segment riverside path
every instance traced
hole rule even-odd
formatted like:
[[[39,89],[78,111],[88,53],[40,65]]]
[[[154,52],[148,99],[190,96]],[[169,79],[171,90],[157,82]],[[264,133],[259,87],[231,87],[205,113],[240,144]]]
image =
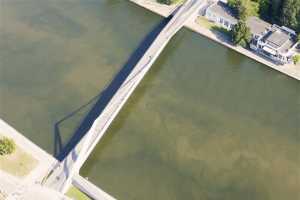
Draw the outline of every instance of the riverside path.
[[[49,170],[48,178],[45,180],[44,185],[61,192],[65,192],[73,180],[73,177],[78,174],[81,167],[104,134],[125,103],[138,85],[169,41],[185,24],[190,18],[195,16],[201,7],[205,5],[205,0],[186,0],[176,12],[170,20],[160,32],[133,69],[111,99],[102,112],[94,122],[91,128],[66,157],[63,161],[56,163],[58,164]],[[108,199],[100,197],[96,199]]]

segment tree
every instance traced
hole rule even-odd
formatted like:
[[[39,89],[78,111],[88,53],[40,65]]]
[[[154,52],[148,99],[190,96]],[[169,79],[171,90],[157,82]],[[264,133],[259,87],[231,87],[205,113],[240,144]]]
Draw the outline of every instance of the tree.
[[[232,8],[234,13],[237,17],[238,19],[245,20],[247,16],[246,11],[247,10],[242,0],[229,0],[228,3],[228,5]]]
[[[282,5],[280,21],[283,25],[296,29],[299,27],[299,19],[300,5],[300,1],[298,0],[283,0],[283,5]]]
[[[250,29],[246,24],[244,21],[240,20],[233,28],[231,31],[232,42],[236,45],[240,45],[244,47],[247,47],[250,42],[251,38],[251,34]]]
[[[296,30],[299,32],[300,32],[300,9],[297,15],[297,17],[298,25]]]
[[[0,141],[0,156],[7,155],[13,153],[15,149],[15,144],[13,140],[5,137],[3,138],[1,138]]]
[[[281,10],[281,8],[283,0],[271,0],[270,8],[272,21],[274,22],[279,21]]]
[[[262,18],[266,19],[270,19],[268,20],[272,19],[270,17],[270,10],[271,4],[270,0],[259,0],[259,14]]]

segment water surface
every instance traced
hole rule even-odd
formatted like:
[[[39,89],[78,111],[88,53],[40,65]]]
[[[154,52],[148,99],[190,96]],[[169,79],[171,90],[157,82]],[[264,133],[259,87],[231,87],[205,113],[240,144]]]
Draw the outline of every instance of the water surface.
[[[171,200],[175,199],[238,200],[264,200],[299,199],[300,171],[300,137],[299,126],[300,100],[299,96],[300,86],[298,82],[278,73],[189,31],[183,29],[169,45],[155,64],[150,72],[115,121],[102,141],[97,147],[81,171],[82,175],[86,176],[119,199],[154,199]]]
[[[187,199],[192,200],[291,200],[300,199],[299,187],[300,183],[300,86],[299,82],[221,46],[199,35],[183,29],[174,37],[120,113],[101,142],[96,148],[82,169],[80,173],[118,199],[159,200]],[[124,0],[63,0],[59,1],[47,0],[42,1],[34,0],[1,0],[0,49],[0,116],[49,152],[53,152],[53,129],[55,123],[100,93],[126,61],[142,39],[161,19],[155,15]],[[63,136],[66,140],[91,106],[87,106],[74,116],[62,122],[60,127]]]
[[[139,42],[161,18],[145,12],[136,6],[121,1],[77,0],[63,0],[59,1],[53,0],[0,0],[0,116],[9,123],[47,151],[52,153],[54,144],[54,126],[58,123],[62,138],[66,141],[73,132],[84,115],[90,109],[89,105],[76,114],[59,123],[63,119],[101,92],[127,60],[132,51],[138,46]],[[130,27],[134,27],[136,31],[131,31]],[[139,19],[135,16],[140,14]]]

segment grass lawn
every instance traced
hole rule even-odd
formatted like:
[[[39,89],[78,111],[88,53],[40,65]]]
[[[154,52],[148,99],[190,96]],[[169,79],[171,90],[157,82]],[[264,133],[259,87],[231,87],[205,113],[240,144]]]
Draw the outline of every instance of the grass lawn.
[[[212,22],[207,19],[203,16],[198,16],[196,20],[196,24],[197,23],[202,26],[208,29],[212,29],[215,25],[216,24]]]
[[[76,188],[76,187],[73,186],[71,187],[70,188],[66,194],[69,197],[75,200],[91,200],[88,196]]]
[[[33,158],[28,154],[21,149],[20,147],[16,146],[15,152],[10,155],[0,156],[0,170],[2,170],[10,174],[18,177],[22,177],[30,173],[30,171],[34,169],[36,166],[38,162],[38,161]]]
[[[198,16],[197,20],[196,18],[196,23],[197,23],[203,27],[208,29],[212,31],[213,32],[218,32],[224,34],[224,36],[229,37],[231,32],[226,29],[218,26],[213,22],[210,21],[203,16]]]

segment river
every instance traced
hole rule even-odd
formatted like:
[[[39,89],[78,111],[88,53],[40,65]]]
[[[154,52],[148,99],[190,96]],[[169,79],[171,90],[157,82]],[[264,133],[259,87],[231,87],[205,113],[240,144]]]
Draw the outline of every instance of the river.
[[[118,199],[131,200],[173,200],[178,199],[201,200],[294,200],[300,198],[300,86],[299,82],[228,49],[184,28],[173,38],[116,119],[104,137],[83,167],[80,173]],[[50,153],[54,152],[54,133],[58,128],[64,145],[73,132],[97,99],[97,95],[103,90],[121,68],[149,31],[161,21],[160,17],[125,0],[0,0],[0,117]],[[95,96],[95,100],[72,115],[73,111],[88,103]]]

